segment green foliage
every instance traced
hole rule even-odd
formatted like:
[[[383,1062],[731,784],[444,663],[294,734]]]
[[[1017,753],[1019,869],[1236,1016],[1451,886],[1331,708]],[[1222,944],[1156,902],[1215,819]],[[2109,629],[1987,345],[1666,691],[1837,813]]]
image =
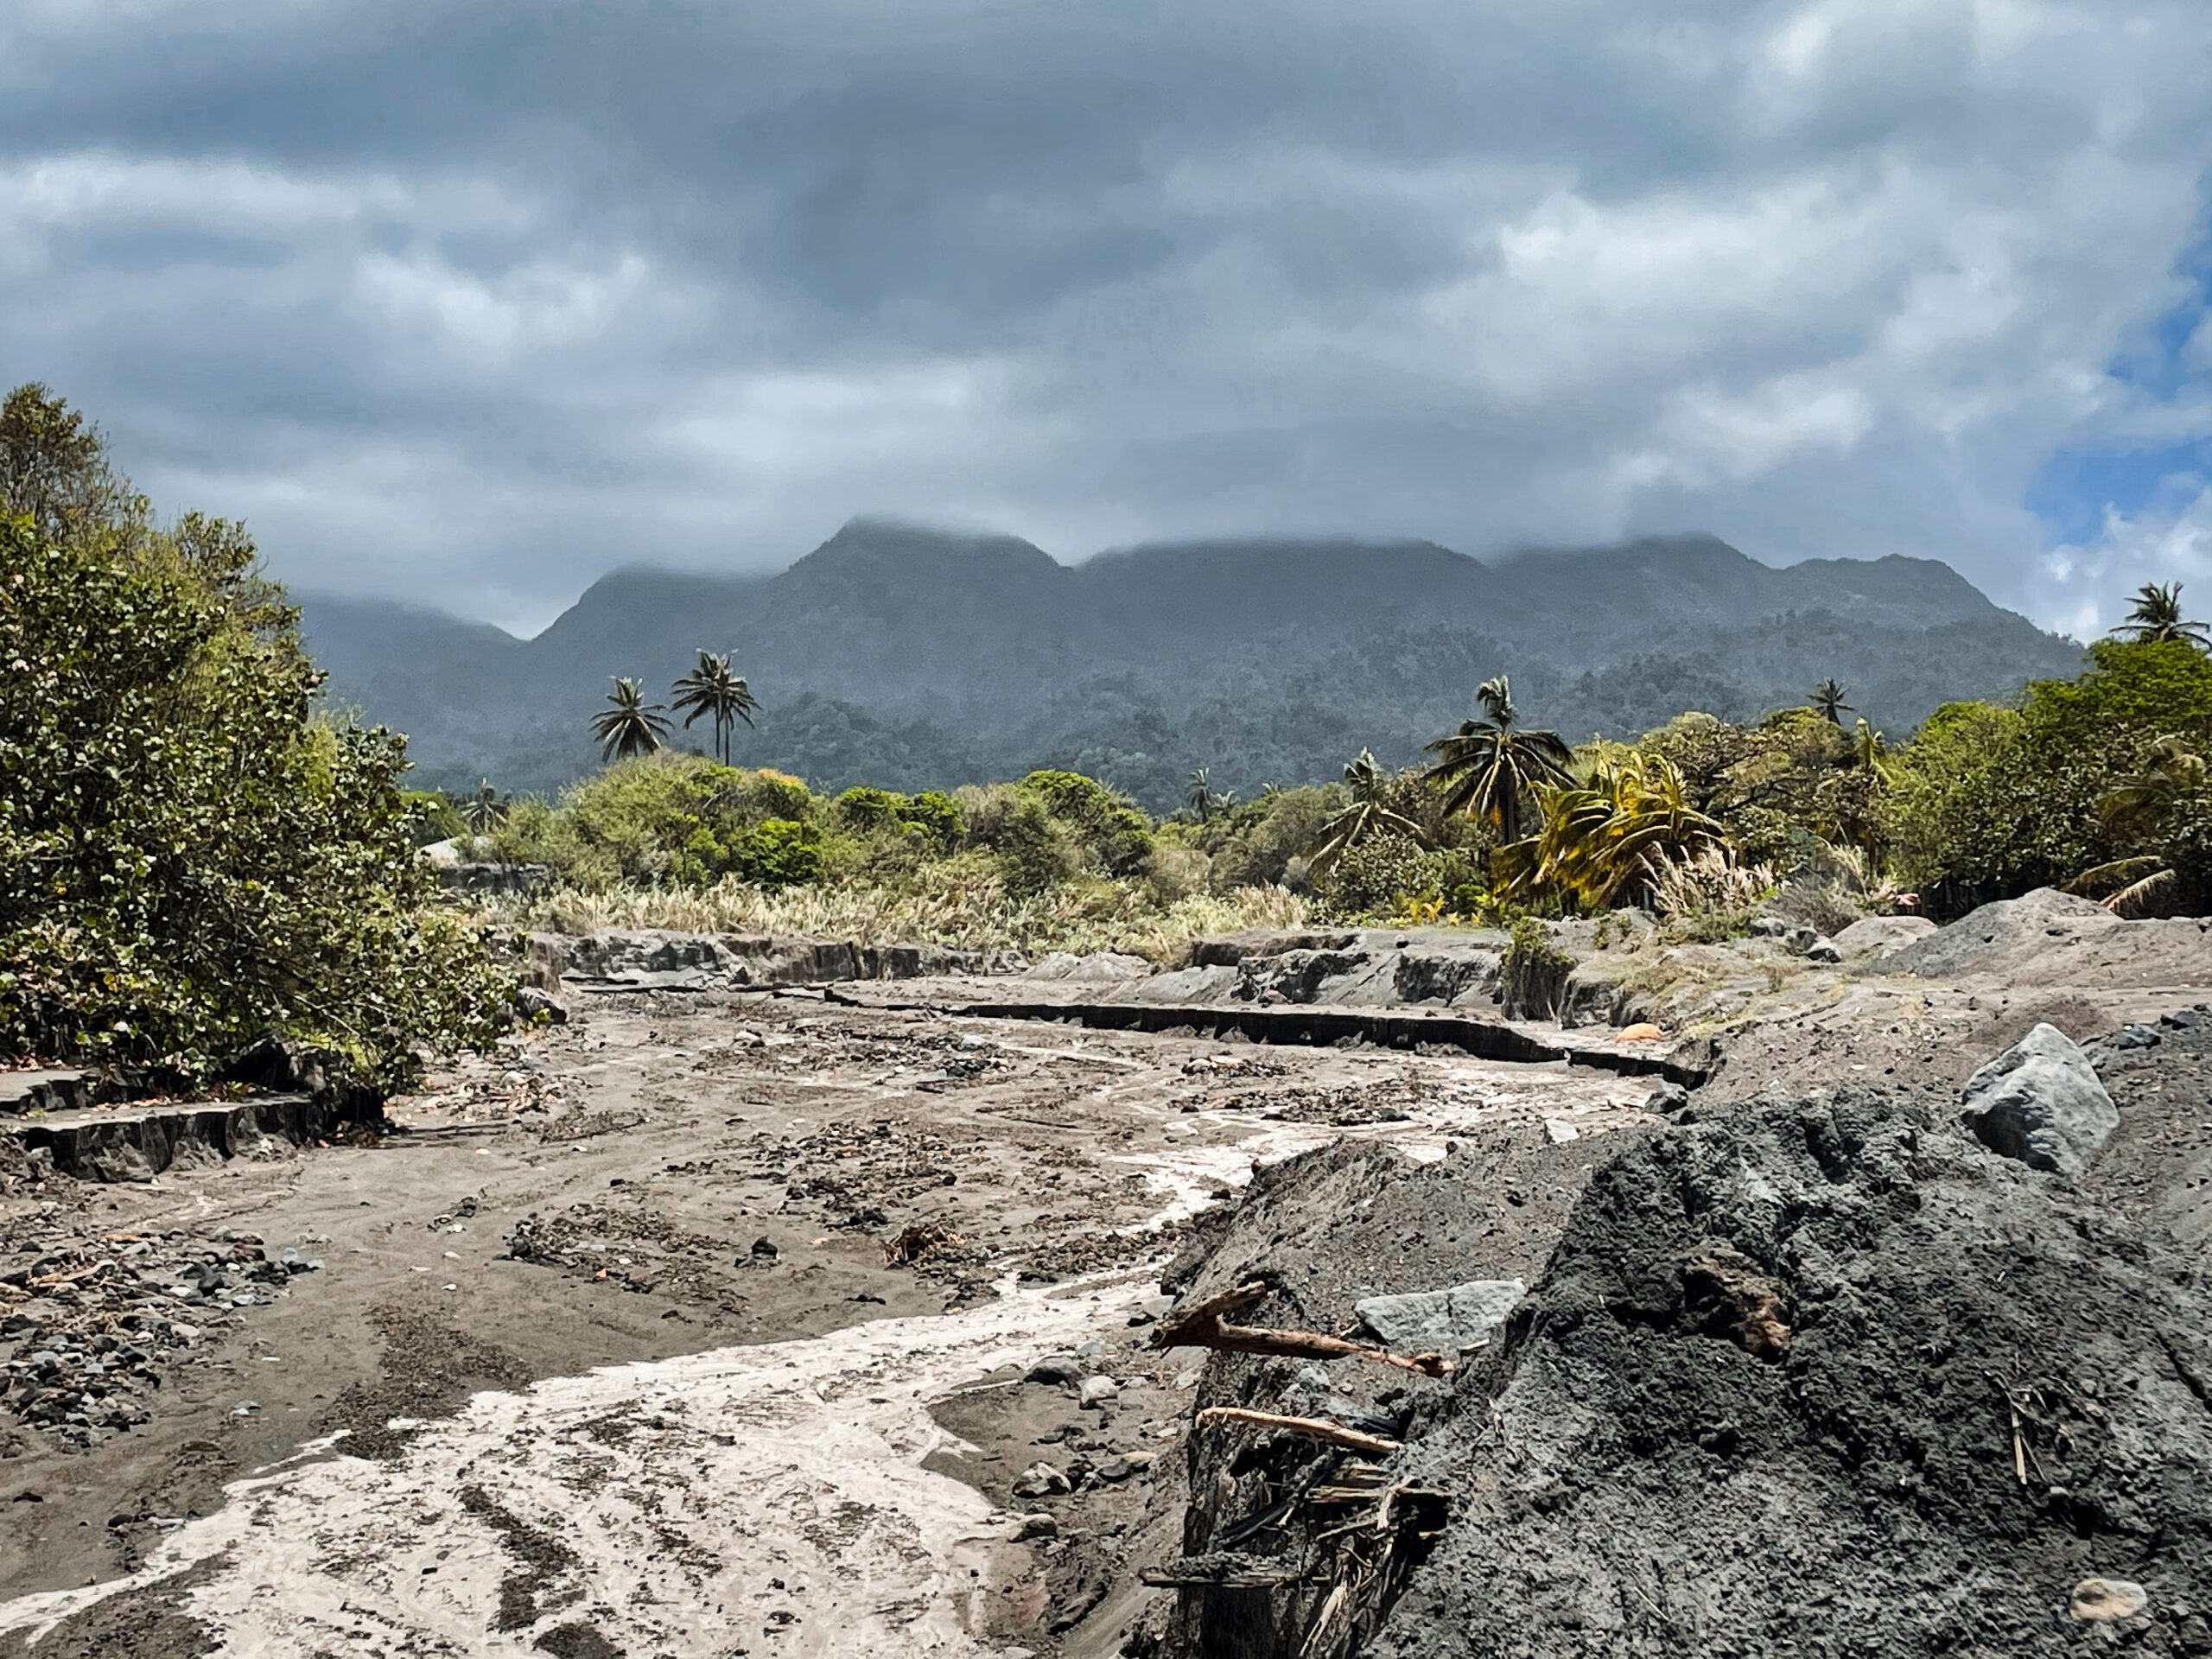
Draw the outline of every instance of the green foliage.
[[[2031,684],[2017,712],[1981,704],[1953,704],[1939,710],[1894,762],[1893,831],[1898,875],[1918,887],[1932,909],[1948,914],[2042,885],[2062,885],[2090,868],[2129,857],[2158,857],[2176,870],[2175,902],[2212,880],[2196,840],[2194,808],[2177,807],[2152,822],[2107,819],[2102,803],[2139,779],[2148,755],[2164,736],[2200,754],[2212,743],[2212,658],[2184,640],[2101,641],[2091,648],[2091,670],[2076,679]]]
[[[1053,817],[1071,829],[1084,848],[1112,875],[1128,875],[1143,870],[1152,851],[1152,823],[1146,814],[1122,794],[1079,772],[1042,769],[1027,774],[1016,787],[1039,798]]]
[[[1681,772],[1664,757],[1632,753],[1600,758],[1586,784],[1543,788],[1538,795],[1544,823],[1535,836],[1501,847],[1494,862],[1502,887],[1515,899],[1554,898],[1596,911],[1647,899],[1666,865],[1685,861],[1725,844],[1719,823],[1692,806]]]
[[[770,819],[754,827],[728,847],[726,872],[758,887],[772,889],[816,883],[823,878],[824,866],[819,832],[810,823],[785,819]]]
[[[410,836],[416,846],[425,846],[467,836],[468,828],[459,808],[444,791],[402,791],[402,798],[410,815]]]
[[[1423,864],[1424,849],[1409,836],[1393,833],[1376,835],[1347,849],[1331,867],[1318,888],[1333,913],[1349,918],[1381,917],[1395,914],[1408,899],[1420,895],[1431,886]]]
[[[321,721],[310,712],[320,677],[300,652],[277,594],[256,575],[244,534],[202,519],[184,537],[149,531],[137,514],[104,520],[120,493],[11,454],[0,467],[0,488],[27,492],[30,512],[0,519],[0,1046],[9,1054],[168,1065],[196,1073],[270,1033],[336,1049],[361,1082],[390,1089],[412,1080],[419,1050],[486,1040],[505,993],[473,934],[435,904],[435,878],[415,850],[420,814],[400,791],[404,743],[386,733]],[[10,423],[24,425],[21,392],[9,400]]]
[[[1035,896],[1072,880],[1084,865],[1084,847],[1075,828],[1052,814],[1039,794],[1021,789],[1001,787],[979,793],[984,798],[968,809],[971,836],[995,856],[1006,891],[1017,897]]]
[[[957,845],[965,827],[959,805],[941,791],[910,796],[868,786],[855,786],[838,796],[832,805],[839,825],[861,836],[899,831],[918,836],[932,851],[949,851]]]
[[[557,810],[537,800],[515,804],[486,843],[491,855],[504,861],[545,865],[562,879],[590,890],[613,885],[700,886],[734,874],[774,887],[823,879],[825,857],[816,801],[802,782],[781,773],[725,766],[700,756],[664,751],[616,763],[569,791]],[[770,825],[799,825],[804,836]]]

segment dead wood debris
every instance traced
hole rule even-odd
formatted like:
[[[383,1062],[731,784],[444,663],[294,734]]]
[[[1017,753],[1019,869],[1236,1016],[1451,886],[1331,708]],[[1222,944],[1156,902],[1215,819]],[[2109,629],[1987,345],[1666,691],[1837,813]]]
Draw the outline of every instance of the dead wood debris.
[[[1269,1285],[1254,1281],[1172,1315],[1157,1327],[1151,1339],[1154,1346],[1166,1349],[1183,1346],[1326,1360],[1357,1358],[1436,1378],[1454,1370],[1454,1362],[1439,1354],[1397,1355],[1382,1348],[1318,1332],[1240,1325],[1230,1322],[1228,1316],[1255,1305],[1269,1292]]]

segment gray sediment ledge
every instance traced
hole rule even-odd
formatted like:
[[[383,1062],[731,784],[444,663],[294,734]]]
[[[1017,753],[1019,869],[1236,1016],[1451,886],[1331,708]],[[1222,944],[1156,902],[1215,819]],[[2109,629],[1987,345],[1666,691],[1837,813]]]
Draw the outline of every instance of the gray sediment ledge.
[[[1458,1014],[1398,1012],[1301,1005],[1234,1008],[1217,1006],[1068,1001],[1065,1002],[976,1002],[944,1007],[942,1011],[961,1016],[1055,1021],[1110,1031],[1158,1033],[1187,1031],[1204,1037],[1237,1038],[1257,1043],[1325,1046],[1355,1041],[1397,1049],[1433,1045],[1453,1046],[1485,1058],[1522,1064],[1567,1063],[1633,1076],[1652,1076],[1694,1088],[1707,1080],[1708,1069],[1673,1057],[1552,1040],[1510,1023]]]
[[[175,1165],[200,1166],[261,1151],[271,1140],[299,1146],[325,1137],[336,1127],[336,1114],[309,1095],[260,1096],[245,1100],[77,1109],[0,1122],[0,1133],[21,1144],[31,1154],[45,1154],[55,1173],[99,1182],[145,1182]]]

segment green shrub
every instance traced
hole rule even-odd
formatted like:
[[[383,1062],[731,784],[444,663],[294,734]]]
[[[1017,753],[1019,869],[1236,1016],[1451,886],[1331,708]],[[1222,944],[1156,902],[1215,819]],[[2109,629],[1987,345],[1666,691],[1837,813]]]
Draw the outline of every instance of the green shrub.
[[[837,820],[849,829],[863,832],[885,827],[897,822],[903,798],[893,791],[870,786],[855,786],[842,792],[833,804]]]
[[[1347,918],[1380,918],[1395,914],[1403,900],[1424,893],[1423,849],[1409,837],[1393,834],[1376,835],[1351,849],[1331,868],[1320,886],[1321,894],[1332,913]]]
[[[824,873],[823,855],[818,833],[809,824],[793,820],[771,819],[758,825],[739,838],[727,851],[726,871],[756,886],[771,889],[811,884],[822,880]]]
[[[938,851],[950,851],[958,844],[965,828],[960,806],[951,797],[941,791],[930,791],[900,798],[896,815],[901,823],[922,835]]]
[[[323,721],[311,712],[320,676],[298,649],[291,619],[255,574],[251,545],[240,533],[175,537],[91,533],[68,545],[38,536],[29,516],[0,518],[0,1052],[97,1062],[158,1062],[197,1074],[268,1034],[335,1049],[360,1083],[392,1090],[418,1074],[417,1052],[487,1041],[505,993],[474,933],[436,904],[435,880],[414,843],[418,815],[403,796],[404,741],[385,732]]]
[[[1005,891],[1018,897],[1034,896],[1071,880],[1082,868],[1084,849],[1072,829],[1053,816],[1037,796],[1017,793],[1010,802],[989,814],[987,845],[995,855]]]
[[[1090,778],[1068,771],[1040,770],[1027,775],[1016,787],[1040,800],[1052,817],[1071,828],[1089,853],[1110,874],[1122,875],[1140,873],[1145,867],[1154,844],[1152,825],[1147,816],[1123,796]]]
[[[2102,808],[2107,796],[2138,776],[2151,744],[2170,734],[2199,754],[2212,751],[2212,657],[2183,642],[2126,643],[2106,639],[2090,647],[2091,670],[2076,679],[2032,683],[2017,712],[1982,703],[1950,704],[1937,711],[1896,760],[1890,821],[1898,876],[1920,888],[1929,908],[1945,915],[2044,885],[2063,885],[2092,867],[2133,855],[2163,860],[2177,873],[2171,901],[2212,883],[2212,868],[2196,861],[2188,806],[2131,823],[2109,822]]]

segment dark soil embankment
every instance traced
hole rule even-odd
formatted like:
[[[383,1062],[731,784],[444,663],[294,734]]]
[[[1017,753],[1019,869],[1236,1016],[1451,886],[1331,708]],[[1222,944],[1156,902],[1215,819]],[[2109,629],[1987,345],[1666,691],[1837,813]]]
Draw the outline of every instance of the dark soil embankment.
[[[1333,1402],[1289,1362],[1215,1358],[1201,1401],[1388,1421],[1405,1440],[1378,1484],[1446,1494],[1451,1510],[1438,1535],[1347,1550],[1344,1525],[1372,1515],[1333,1497],[1367,1477],[1308,1438],[1244,1432],[1194,1434],[1183,1573],[1224,1570],[1249,1587],[1184,1587],[1164,1651],[1193,1655],[1739,1655],[1898,1656],[2212,1652],[2212,1292],[2167,1231],[1979,1147],[1936,1106],[1859,1089],[1814,1102],[1753,1103],[1611,1144],[1507,1332],[1451,1381],[1427,1383],[1351,1361],[1332,1367]],[[1290,1243],[1281,1218],[1303,1213],[1297,1248],[1298,1310],[1314,1324],[1344,1312],[1319,1285],[1383,1250],[1375,1224],[1409,1180],[1352,1193],[1343,1166],[1316,1159],[1299,1193],[1262,1185],[1216,1247],[1228,1258],[1193,1279],[1235,1278]],[[1423,1270],[1434,1283],[1497,1274],[1495,1249],[1446,1255],[1450,1236],[1430,1230]],[[2076,1590],[2090,1579],[2126,1581],[2111,1593]]]

